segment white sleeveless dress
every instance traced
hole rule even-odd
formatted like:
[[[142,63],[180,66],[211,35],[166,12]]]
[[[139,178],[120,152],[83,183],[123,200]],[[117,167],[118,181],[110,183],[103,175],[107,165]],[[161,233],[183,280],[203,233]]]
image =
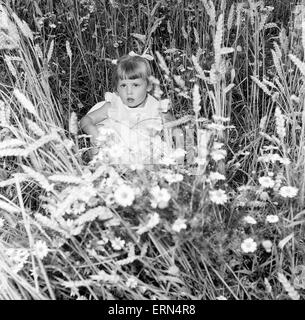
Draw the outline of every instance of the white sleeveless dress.
[[[108,118],[95,125],[111,129],[112,129],[116,132],[117,142],[123,144],[128,151],[123,160],[123,164],[137,164],[135,163],[148,164],[157,163],[161,156],[164,146],[159,133],[162,127],[159,102],[155,98],[148,94],[148,96],[144,107],[140,108],[130,108],[124,104],[119,96],[115,93],[106,92],[105,97],[105,101],[100,102],[95,105],[89,110],[88,114],[102,107],[106,102],[110,102],[111,105],[108,110]],[[151,135],[151,130],[152,128],[155,134]]]

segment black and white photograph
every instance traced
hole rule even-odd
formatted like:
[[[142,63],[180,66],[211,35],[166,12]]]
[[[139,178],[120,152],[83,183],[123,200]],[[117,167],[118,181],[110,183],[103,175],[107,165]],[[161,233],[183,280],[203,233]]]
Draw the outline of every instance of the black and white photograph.
[[[305,300],[305,93],[305,2],[300,0],[0,0],[0,300],[105,300],[102,319],[158,317],[167,315],[196,319],[204,317],[198,305],[208,301],[227,301]]]

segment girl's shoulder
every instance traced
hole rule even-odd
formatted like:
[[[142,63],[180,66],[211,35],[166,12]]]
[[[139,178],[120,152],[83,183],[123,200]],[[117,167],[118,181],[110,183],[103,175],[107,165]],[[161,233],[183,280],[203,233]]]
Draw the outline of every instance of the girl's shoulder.
[[[105,101],[108,102],[113,103],[111,102],[115,102],[118,98],[118,95],[114,92],[106,92],[104,98],[105,96]]]
[[[114,93],[110,92],[106,92],[105,94],[105,98],[104,100],[97,103],[88,111],[88,114],[101,108],[102,106],[103,108],[104,109],[109,109],[114,105],[116,105],[117,101],[117,95]]]
[[[154,105],[158,105],[159,103],[159,101],[154,97],[150,94],[148,94],[148,97],[147,102]]]
[[[154,114],[159,114],[160,112],[160,104],[158,100],[151,95],[149,93],[148,96],[146,106],[147,110],[148,110]]]
[[[111,107],[111,103],[107,101],[102,101],[97,103],[86,113],[89,114],[93,112],[97,111],[102,108],[103,110],[108,109]]]

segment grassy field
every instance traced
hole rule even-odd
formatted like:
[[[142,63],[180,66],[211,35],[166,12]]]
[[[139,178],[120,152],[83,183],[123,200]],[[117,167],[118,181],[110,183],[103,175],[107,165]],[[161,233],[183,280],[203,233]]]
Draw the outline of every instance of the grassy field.
[[[305,115],[304,110],[305,78],[305,28],[302,24],[305,8],[300,1],[164,0],[116,0],[0,1],[0,299],[103,299],[270,300],[303,299],[305,286],[304,238],[305,206]],[[124,173],[110,161],[115,155],[107,149],[109,140],[106,135],[102,150],[92,161],[88,158],[89,140],[78,128],[78,120],[96,103],[102,100],[106,91],[111,91],[112,60],[133,50],[140,54],[145,51],[154,56],[153,67],[156,80],[153,93],[161,102],[169,98],[172,112],[178,120],[186,115],[194,115],[195,145],[195,162],[177,165],[178,155],[172,154],[159,164],[147,169],[134,166]]]

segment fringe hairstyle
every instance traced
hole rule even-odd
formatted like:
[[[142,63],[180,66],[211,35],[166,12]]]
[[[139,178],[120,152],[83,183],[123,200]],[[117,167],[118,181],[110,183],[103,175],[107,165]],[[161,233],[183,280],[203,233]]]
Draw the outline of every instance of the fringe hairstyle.
[[[148,60],[140,56],[136,56],[124,55],[117,61],[113,75],[113,88],[116,89],[118,84],[118,80],[134,79],[141,78],[146,80],[149,85],[149,79],[152,75],[152,71]]]

